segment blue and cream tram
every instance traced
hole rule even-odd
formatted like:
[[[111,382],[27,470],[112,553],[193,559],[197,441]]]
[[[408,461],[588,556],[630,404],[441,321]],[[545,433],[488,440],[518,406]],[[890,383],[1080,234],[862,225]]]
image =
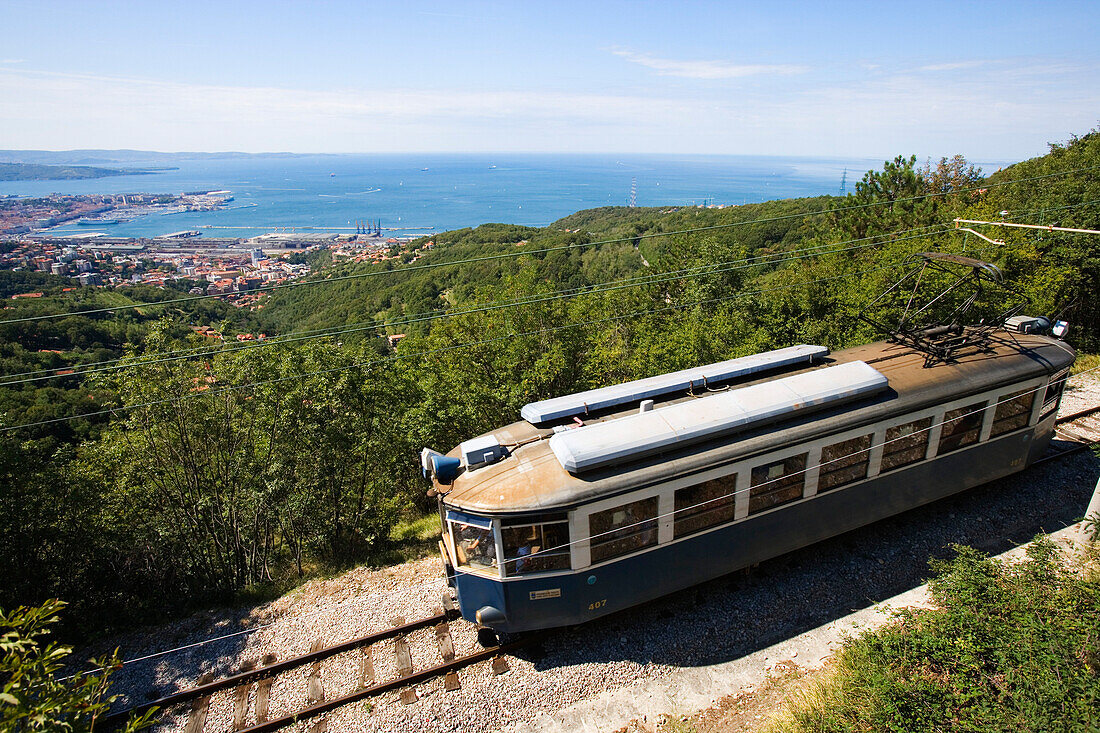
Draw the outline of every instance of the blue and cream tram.
[[[579,623],[686,588],[1023,469],[1042,454],[1051,438],[1062,388],[1076,354],[1066,343],[1048,336],[997,330],[982,348],[949,361],[929,364],[923,353],[897,343],[879,342],[830,354],[827,348],[802,345],[525,405],[520,414],[524,419],[463,443],[445,456],[425,449],[421,460],[440,498],[443,556],[463,617],[499,632],[517,632]]]

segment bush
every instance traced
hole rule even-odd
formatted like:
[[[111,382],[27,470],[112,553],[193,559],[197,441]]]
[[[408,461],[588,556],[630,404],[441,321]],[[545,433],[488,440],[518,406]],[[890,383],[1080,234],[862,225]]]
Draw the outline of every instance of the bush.
[[[937,610],[900,610],[895,623],[848,641],[838,657],[836,675],[796,700],[776,727],[783,731],[1000,731],[1095,730],[1100,723],[1100,574],[1093,565],[1075,569],[1067,564],[1050,540],[1041,536],[1029,547],[1026,560],[1017,564],[997,561],[967,547],[957,546],[954,560],[932,563],[937,575],[930,587]]]
[[[99,717],[106,713],[117,697],[106,697],[111,673],[119,666],[117,652],[112,658],[92,661],[102,671],[59,680],[55,676],[72,650],[52,641],[42,644],[43,638],[49,636],[48,627],[58,621],[57,613],[66,605],[59,600],[51,600],[38,607],[20,607],[10,612],[0,611],[0,682],[0,731],[91,731]],[[128,733],[149,727],[154,723],[152,710],[140,717],[132,718],[124,729]]]

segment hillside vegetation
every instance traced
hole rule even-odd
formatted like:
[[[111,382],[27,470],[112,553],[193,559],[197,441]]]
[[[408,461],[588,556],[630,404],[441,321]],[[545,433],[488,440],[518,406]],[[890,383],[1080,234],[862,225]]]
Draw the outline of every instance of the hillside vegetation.
[[[98,178],[125,175],[147,174],[155,172],[148,170],[129,170],[88,166],[64,165],[49,165],[14,163],[0,163],[0,181],[45,180],[65,180]]]
[[[962,546],[953,561],[934,563],[937,576],[929,585],[936,609],[902,609],[892,624],[849,640],[837,656],[835,673],[791,701],[790,706],[772,727],[773,733],[839,733],[853,731],[934,731],[947,729],[983,732],[1096,729],[1100,699],[1100,655],[1095,640],[1100,637],[1100,577],[1095,550],[1079,563],[1068,563],[1049,539],[1041,536],[1029,547],[1026,561],[1016,564],[995,560]]]
[[[516,417],[528,401],[797,343],[823,343],[836,349],[879,336],[858,315],[863,307],[900,277],[911,254],[931,250],[965,253],[999,263],[1012,287],[985,292],[976,316],[992,316],[1012,305],[1072,321],[1071,341],[1086,352],[1100,350],[1100,239],[1080,235],[1007,229],[987,232],[1007,243],[1000,247],[954,230],[952,218],[999,219],[1100,228],[1100,135],[1094,132],[984,179],[960,157],[923,169],[902,156],[865,175],[852,195],[778,201],[726,209],[608,208],[579,212],[542,229],[496,224],[438,234],[421,257],[411,247],[383,265],[321,266],[313,284],[276,291],[257,312],[243,313],[215,301],[156,306],[153,292],[133,290],[57,293],[68,280],[11,272],[0,283],[10,291],[52,288],[43,299],[13,301],[0,320],[0,367],[6,375],[92,364],[123,356],[126,369],[111,368],[39,382],[0,380],[4,427],[26,426],[0,432],[0,560],[8,570],[0,587],[0,607],[60,597],[71,603],[69,620],[82,632],[174,613],[194,604],[283,588],[309,574],[387,558],[395,522],[431,508],[415,457],[424,445],[443,450]],[[301,337],[257,348],[205,342],[188,327],[203,324]],[[133,299],[146,302],[139,311],[87,313],[98,306]],[[32,314],[86,312],[48,321],[9,322]],[[379,335],[407,334],[394,349]],[[888,321],[897,305],[885,304],[875,315]],[[89,415],[77,421],[44,422],[76,413]]]

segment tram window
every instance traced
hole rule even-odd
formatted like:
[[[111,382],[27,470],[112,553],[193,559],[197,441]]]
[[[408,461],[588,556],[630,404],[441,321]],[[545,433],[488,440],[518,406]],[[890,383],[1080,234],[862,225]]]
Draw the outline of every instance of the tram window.
[[[655,545],[657,541],[657,521],[658,497],[652,497],[591,514],[589,518],[591,557],[592,562],[598,562],[630,553],[642,548]]]
[[[735,497],[737,473],[720,477],[678,490],[674,494],[675,507],[674,538],[686,536],[710,527],[733,521],[735,509]]]
[[[928,417],[923,419],[888,428],[885,435],[885,441],[881,463],[881,472],[892,470],[924,459],[927,451],[932,418]]]
[[[939,441],[938,454],[944,454],[978,442],[980,436],[984,415],[985,402],[979,402],[952,410],[946,411]]]
[[[749,507],[750,514],[802,498],[805,481],[805,473],[807,454],[803,453],[780,461],[759,466],[752,468]]]
[[[537,523],[503,527],[501,531],[505,575],[510,576],[566,569],[571,568],[568,522],[563,519],[556,521],[544,521]]]
[[[1069,371],[1065,370],[1052,377],[1048,385],[1044,398],[1043,415],[1041,419],[1045,419],[1048,415],[1058,407],[1068,377]]]
[[[491,529],[455,521],[451,521],[451,526],[457,565],[461,567],[469,567],[473,569],[494,569],[497,565],[497,556],[494,536]]]
[[[817,489],[819,493],[866,478],[868,474],[872,433],[823,447]]]
[[[1026,426],[1029,422],[1034,398],[1034,390],[1029,389],[1002,398],[996,408],[990,437],[994,437]]]

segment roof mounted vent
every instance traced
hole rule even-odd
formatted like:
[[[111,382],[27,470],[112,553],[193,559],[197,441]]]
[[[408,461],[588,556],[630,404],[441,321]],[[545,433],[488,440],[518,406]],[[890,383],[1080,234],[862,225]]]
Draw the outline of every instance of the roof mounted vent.
[[[609,465],[637,460],[644,456],[678,448],[726,434],[754,429],[768,423],[879,393],[888,388],[887,378],[865,362],[857,361],[799,374],[652,410],[555,434],[549,439],[549,445],[564,469],[574,473]]]
[[[1046,334],[1050,333],[1051,327],[1050,321],[1044,317],[1035,317],[1023,315],[1016,315],[1005,320],[1004,327],[1006,331],[1014,332],[1024,334]]]
[[[829,349],[822,346],[799,345],[670,373],[527,404],[521,409],[521,417],[533,424],[546,423],[616,406],[638,402],[658,396],[699,388],[748,375],[803,363],[810,363],[829,354]]]
[[[507,449],[491,434],[465,441],[460,444],[460,452],[464,464],[471,470],[496,462],[507,456]]]

